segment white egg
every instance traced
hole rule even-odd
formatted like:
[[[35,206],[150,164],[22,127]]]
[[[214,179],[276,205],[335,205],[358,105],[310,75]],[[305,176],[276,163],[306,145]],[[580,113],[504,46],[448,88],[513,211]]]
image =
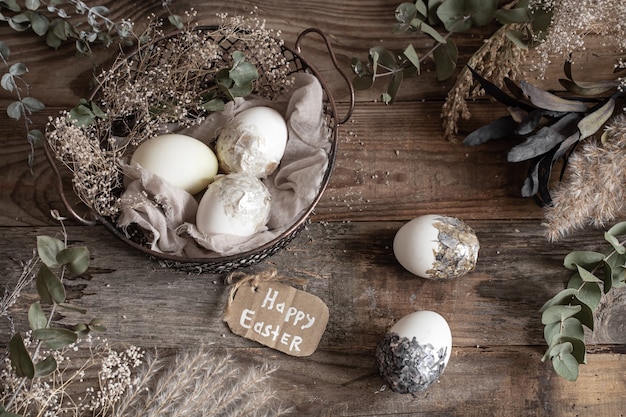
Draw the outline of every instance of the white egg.
[[[205,235],[226,234],[240,236],[250,236],[264,229],[269,218],[271,203],[271,196],[265,185],[255,176],[245,173],[235,173],[226,175],[218,175],[210,185],[200,201],[196,216],[196,228]]]
[[[218,170],[218,162],[215,154],[206,144],[189,136],[178,134],[165,134],[148,140],[140,144],[134,152],[131,158],[131,163],[136,163],[148,171],[160,177],[172,185],[182,188],[192,194],[197,193],[207,187],[216,175]]]
[[[403,225],[395,235],[393,243],[393,251],[396,258],[401,265],[410,272],[420,277],[432,279],[448,279],[461,276],[473,270],[477,263],[479,248],[479,241],[473,230],[461,220],[452,217],[439,215],[424,215],[416,218]]]
[[[260,178],[264,178],[271,174],[278,166],[284,154],[288,137],[287,123],[279,112],[269,107],[257,106],[243,111],[239,113],[221,129],[216,142],[216,152],[222,168],[226,173],[239,172],[247,172]]]
[[[389,330],[385,337],[377,346],[376,357],[379,370],[393,391],[401,393],[411,393],[423,391],[440,378],[450,358],[452,347],[452,335],[447,321],[438,313],[431,311],[417,311],[402,318]]]

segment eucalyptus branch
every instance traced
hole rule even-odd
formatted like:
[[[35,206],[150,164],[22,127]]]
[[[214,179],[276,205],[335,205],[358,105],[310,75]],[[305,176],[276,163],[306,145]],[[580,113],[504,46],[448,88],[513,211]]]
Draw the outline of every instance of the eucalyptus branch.
[[[544,337],[549,347],[541,361],[551,360],[556,373],[569,380],[577,380],[580,364],[586,363],[586,352],[584,326],[593,331],[594,326],[594,312],[600,305],[603,295],[614,289],[626,287],[626,239],[619,240],[618,236],[626,234],[626,222],[621,222],[609,229],[604,236],[605,240],[610,243],[611,249],[605,254],[593,251],[573,251],[565,257],[564,266],[574,272],[570,279],[566,288],[558,293],[541,308]]]

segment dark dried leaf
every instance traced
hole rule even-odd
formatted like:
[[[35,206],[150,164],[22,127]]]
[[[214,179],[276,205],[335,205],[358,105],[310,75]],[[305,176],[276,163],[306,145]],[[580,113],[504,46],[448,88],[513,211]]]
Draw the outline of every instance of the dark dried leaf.
[[[564,112],[585,112],[588,110],[587,105],[583,102],[575,100],[569,100],[543,90],[525,81],[521,81],[520,86],[533,105],[543,109]]]
[[[523,109],[531,112],[534,108],[527,103],[520,101],[515,98],[510,96],[494,84],[484,78],[479,74],[472,68],[468,66],[473,76],[479,83],[486,93],[506,106],[515,107],[519,107]]]
[[[464,139],[463,144],[469,146],[476,146],[487,142],[491,140],[514,136],[513,132],[514,132],[517,126],[517,123],[512,116],[505,116],[477,129],[471,133]]]
[[[596,109],[592,112],[588,114],[578,122],[578,128],[580,132],[580,140],[584,139],[596,133],[613,114],[615,106],[615,97],[610,97]]]
[[[560,84],[568,91],[574,94],[582,96],[595,96],[600,95],[616,88],[619,83],[611,81],[601,82],[590,82],[586,83],[580,82],[575,82],[571,80],[565,79],[559,79]]]
[[[576,128],[576,124],[581,117],[575,113],[570,113],[560,119],[552,125],[543,127],[535,134],[529,137],[522,143],[512,148],[507,155],[508,162],[518,162],[531,159],[546,153],[562,142],[572,134]]]

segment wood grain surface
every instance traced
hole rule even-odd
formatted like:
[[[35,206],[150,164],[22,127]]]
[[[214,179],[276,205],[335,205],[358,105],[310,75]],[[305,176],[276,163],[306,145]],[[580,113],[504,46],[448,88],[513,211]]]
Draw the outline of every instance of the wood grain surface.
[[[471,148],[442,139],[440,110],[452,81],[438,83],[427,65],[423,75],[407,82],[399,101],[388,107],[376,101],[380,90],[357,91],[354,115],[338,129],[338,150],[332,178],[308,225],[286,249],[243,272],[254,273],[275,267],[282,276],[307,279],[305,290],[321,298],[330,308],[330,320],[317,352],[306,358],[291,357],[232,334],[222,320],[229,290],[224,274],[191,273],[171,269],[122,243],[100,225],[91,227],[68,221],[70,243],[88,245],[92,262],[85,276],[67,282],[70,300],[106,322],[108,341],[133,344],[171,355],[184,348],[205,346],[230,352],[242,367],[268,362],[280,368],[272,379],[282,400],[295,406],[295,416],[620,416],[626,415],[626,293],[615,291],[605,298],[596,316],[597,328],[587,335],[589,355],[577,382],[565,382],[541,358],[545,350],[539,307],[565,286],[569,276],[562,259],[572,249],[604,249],[602,232],[588,228],[559,243],[547,243],[541,223],[544,212],[529,199],[519,197],[527,166],[505,162],[510,143],[503,142]],[[21,126],[8,118],[4,111],[13,98],[2,89],[0,93],[0,250],[1,286],[12,286],[20,271],[15,259],[29,259],[38,235],[60,236],[60,229],[49,210],[65,211],[52,169],[39,148],[31,170],[26,162],[30,149]],[[245,14],[255,11],[292,46],[301,30],[315,26],[329,35],[343,71],[349,72],[352,56],[366,57],[368,48],[378,44],[404,46],[408,38],[390,33],[396,1],[384,0],[344,1],[314,0],[301,3],[283,0],[217,2],[182,0],[171,5],[178,13],[193,7],[201,24],[216,23],[216,13]],[[375,346],[393,322],[415,310],[436,310],[448,320],[453,334],[453,356],[439,382],[417,397],[392,393],[377,372],[374,357]],[[392,245],[394,234],[407,220],[425,213],[440,213],[462,218],[476,231],[482,246],[476,270],[460,279],[438,282],[413,277],[394,260]],[[32,95],[44,102],[47,109],[32,116],[33,123],[43,129],[47,120],[90,94],[92,76],[113,61],[116,49],[97,49],[92,57],[76,57],[72,45],[51,51],[33,34],[17,34],[4,25],[0,25],[0,39],[10,44],[13,62],[25,62]],[[331,63],[323,43],[312,35],[303,42],[303,54],[329,84],[342,116],[348,111],[348,88]],[[162,15],[161,1],[106,1],[114,18],[129,17],[140,27],[151,13]],[[502,107],[485,98],[470,103],[472,118],[461,123],[459,137],[505,113]],[[487,27],[456,37],[462,60],[467,58],[495,28]],[[27,328],[26,308],[37,298],[35,288],[28,288],[11,311],[18,329]],[[62,189],[79,213],[88,213],[72,193],[70,176],[65,171]],[[552,84],[562,69],[555,66],[541,85]],[[6,345],[8,328],[0,327],[0,345]],[[58,315],[60,323],[71,323],[74,317]],[[414,46],[426,48],[428,43],[419,37]],[[580,70],[587,77],[601,76]]]

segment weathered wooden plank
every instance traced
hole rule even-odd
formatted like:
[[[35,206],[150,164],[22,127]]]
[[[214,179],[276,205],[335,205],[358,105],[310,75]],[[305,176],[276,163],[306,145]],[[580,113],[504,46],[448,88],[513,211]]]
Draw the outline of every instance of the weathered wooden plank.
[[[526,172],[526,165],[506,163],[506,151],[510,145],[505,142],[469,147],[446,141],[441,137],[440,103],[398,103],[391,107],[368,103],[359,103],[351,120],[339,128],[339,141],[335,168],[329,185],[316,210],[316,220],[337,220],[408,219],[416,215],[436,211],[465,218],[499,218],[503,219],[542,218],[542,212],[531,200],[522,198],[519,191]],[[0,162],[0,196],[4,202],[0,218],[0,225],[35,225],[52,224],[49,215],[50,209],[63,209],[56,185],[56,180],[41,150],[37,152],[32,174],[26,161],[30,150],[25,138],[12,123],[0,124],[0,135],[3,139],[3,156]],[[484,104],[471,106],[475,118],[463,125],[464,132],[487,122],[502,110],[499,106]],[[79,200],[73,196],[69,177],[65,180],[64,191],[74,204]],[[45,128],[47,117],[43,114],[33,117],[34,122]],[[59,108],[48,109],[48,114],[59,113]],[[344,105],[337,112],[345,111]]]
[[[442,282],[420,279],[403,270],[395,260],[391,248],[393,237],[401,222],[313,223],[285,250],[252,269],[250,273],[275,266],[281,275],[308,279],[307,290],[321,298],[329,306],[331,318],[321,344],[329,348],[348,349],[373,347],[394,321],[415,310],[436,310],[450,321],[455,346],[481,346],[544,345],[539,311],[542,304],[563,287],[569,276],[561,262],[571,245],[547,245],[534,221],[502,222],[475,220],[469,222],[481,240],[482,247],[476,271],[461,278]],[[86,277],[67,282],[74,301],[106,321],[113,341],[133,337],[145,344],[163,347],[178,347],[206,339],[222,346],[239,347],[255,345],[231,334],[221,319],[226,303],[228,290],[223,275],[187,273],[168,269],[130,249],[100,227],[71,227],[69,231],[71,241],[88,245],[94,258]],[[593,342],[599,344],[625,344],[626,337],[620,330],[624,325],[623,290],[601,307]],[[0,245],[3,267],[9,271],[10,259],[28,257],[37,234],[59,234],[56,228],[5,228]],[[590,243],[598,240],[594,233],[580,235]],[[10,276],[1,278],[6,285]],[[16,317],[23,324],[26,317]]]

